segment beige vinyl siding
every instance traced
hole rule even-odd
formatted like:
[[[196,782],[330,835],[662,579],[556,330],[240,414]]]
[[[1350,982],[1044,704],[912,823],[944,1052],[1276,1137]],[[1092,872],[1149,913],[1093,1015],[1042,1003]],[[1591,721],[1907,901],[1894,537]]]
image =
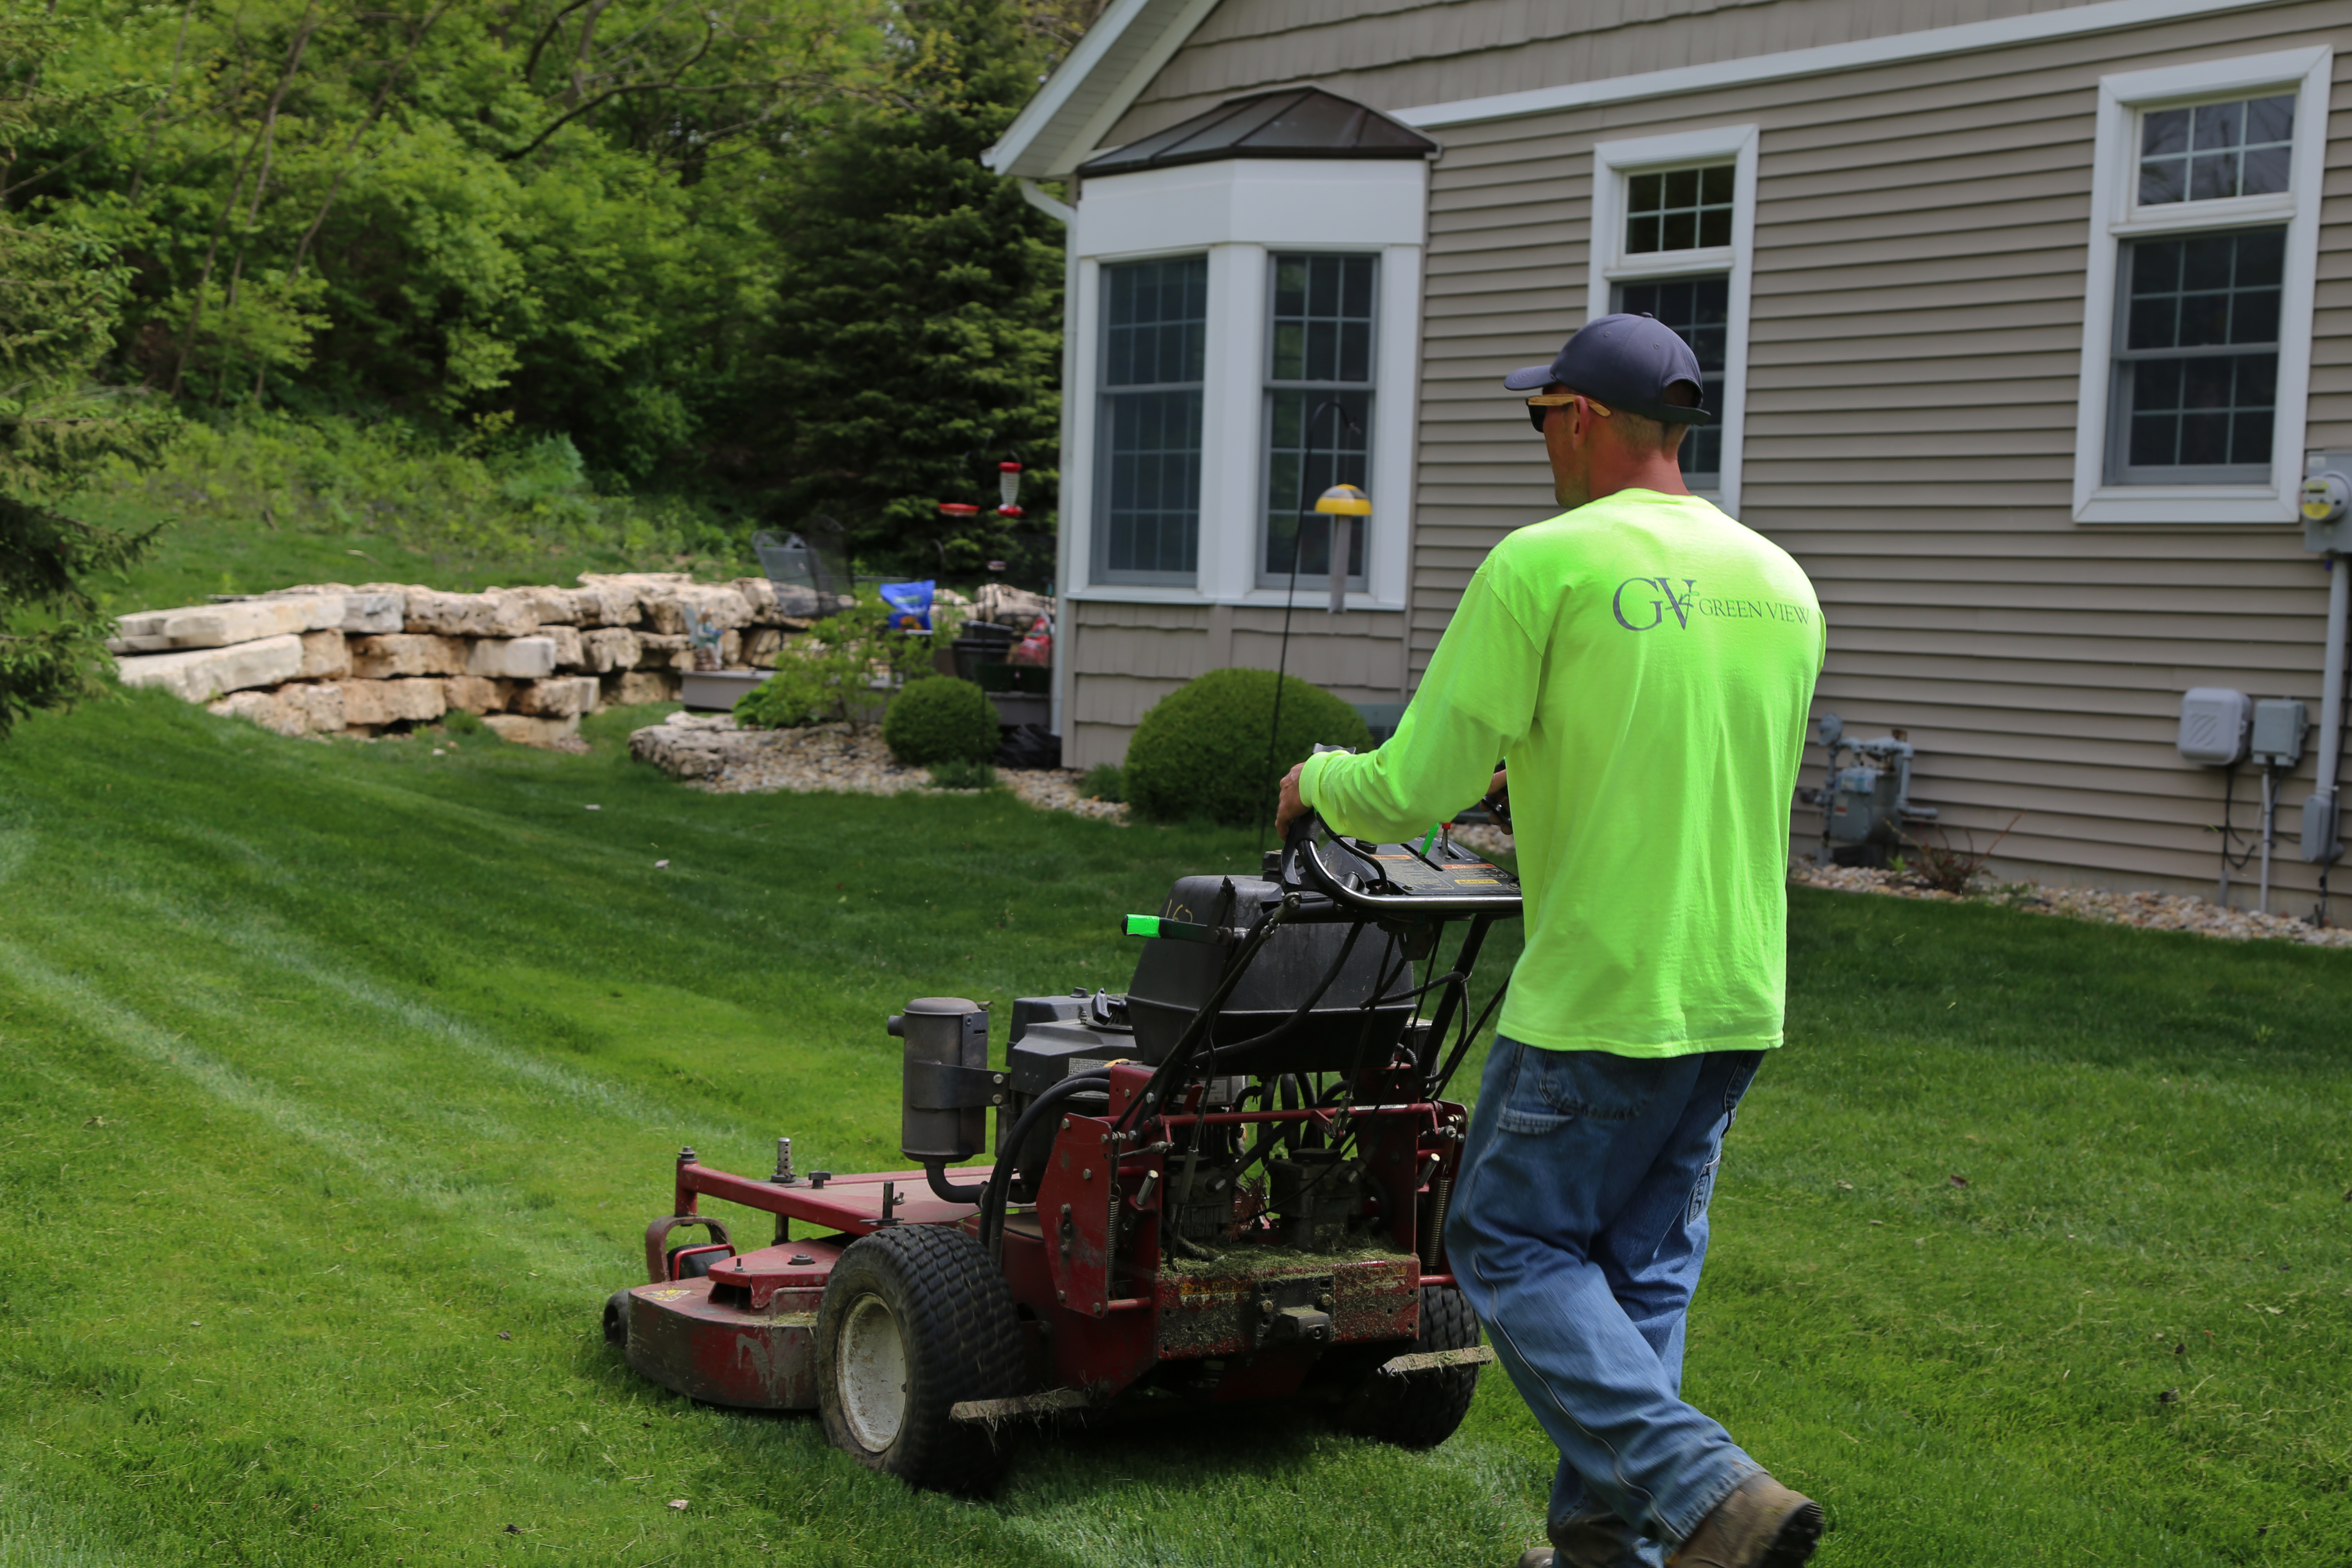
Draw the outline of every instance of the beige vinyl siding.
[[[1920,750],[1913,795],[1980,846],[2016,817],[2000,863],[2036,878],[2210,890],[2216,870],[2222,776],[2180,762],[2173,747],[2179,692],[2200,684],[2305,699],[2316,721],[2326,575],[2290,527],[2083,527],[2071,521],[2072,471],[2097,79],[2102,74],[2345,40],[2342,5],[2305,3],[1822,77],[1444,129],[1432,195],[1411,646],[1417,676],[1471,572],[1503,531],[1553,511],[1539,450],[1497,376],[1546,355],[1583,319],[1593,142],[1754,121],[1760,126],[1742,518],[1790,550],[1813,577],[1832,627],[1820,706],[1838,710],[1854,736],[1902,728]],[[2340,57],[2327,159],[2307,446],[2352,446],[2352,92]],[[2295,811],[2314,783],[2309,757],[2284,785],[2278,908],[2306,909],[2315,871],[2294,858]],[[2258,821],[2258,775],[2239,778],[2236,822],[2249,833]],[[1414,103],[1503,90],[1477,80],[1426,91],[1415,81]],[[1816,814],[1801,807],[1793,820],[1801,841],[1819,831]],[[1821,782],[1820,752],[1809,748],[1806,783]]]
[[[1391,110],[2069,8],[2092,0],[1223,0],[1104,139],[1115,146],[1177,122],[1228,97],[1267,86],[1307,81]]]
[[[1075,644],[1065,651],[1072,674],[1072,694],[1064,731],[1065,765],[1080,768],[1121,761],[1135,726],[1152,704],[1184,682],[1212,669],[1238,666],[1273,669],[1282,658],[1283,610],[1264,605],[1167,605],[1081,599],[1069,607]],[[1405,616],[1402,612],[1349,612],[1333,618],[1318,594],[1303,592],[1291,617],[1286,669],[1350,702],[1395,702],[1402,698],[1407,677]]]

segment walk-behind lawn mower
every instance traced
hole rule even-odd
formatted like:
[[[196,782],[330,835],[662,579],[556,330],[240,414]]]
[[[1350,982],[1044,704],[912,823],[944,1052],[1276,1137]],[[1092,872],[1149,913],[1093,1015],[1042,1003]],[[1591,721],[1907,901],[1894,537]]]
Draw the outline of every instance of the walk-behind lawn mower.
[[[1436,834],[1418,846],[1321,838],[1309,819],[1254,878],[1184,877],[1157,915],[1128,919],[1144,944],[1129,990],[1014,1001],[1003,1067],[990,1065],[990,1012],[962,998],[919,998],[887,1026],[904,1041],[902,1151],[919,1168],[873,1174],[794,1173],[785,1139],[771,1177],[728,1174],[680,1152],[671,1209],[646,1232],[646,1283],[615,1293],[604,1307],[605,1336],[646,1379],[702,1402],[751,1409],[818,1409],[828,1439],[866,1465],[919,1487],[975,1492],[994,1483],[1020,1423],[1078,1412],[1141,1413],[1234,1400],[1315,1401],[1345,1430],[1414,1448],[1443,1442],[1465,1415],[1486,1350],[1445,1262],[1443,1224],[1469,1119],[1443,1091],[1486,1019],[1469,1017],[1468,976],[1492,924],[1521,911],[1515,880]],[[739,1246],[724,1222],[697,1211],[705,1196],[775,1215],[772,1245]],[[957,1183],[948,1169],[979,1152],[990,1108],[997,1111],[995,1160],[983,1183]]]

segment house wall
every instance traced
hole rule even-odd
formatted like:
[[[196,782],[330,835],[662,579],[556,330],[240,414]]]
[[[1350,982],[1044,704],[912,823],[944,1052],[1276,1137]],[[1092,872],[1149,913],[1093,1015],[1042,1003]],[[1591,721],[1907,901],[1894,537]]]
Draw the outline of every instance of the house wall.
[[[1349,612],[1331,617],[1318,595],[1301,595],[1302,604],[1290,616],[1286,657],[1283,649],[1283,610],[1265,605],[1135,603],[1082,598],[1066,616],[1076,640],[1063,654],[1075,678],[1064,736],[1066,765],[1081,768],[1120,760],[1141,715],[1161,697],[1202,673],[1230,667],[1285,668],[1350,702],[1397,702],[1407,679],[1405,616],[1400,611]]]
[[[2077,524],[2072,488],[2098,79],[2105,74],[2345,41],[2340,4],[2269,5],[1813,77],[1459,124],[1426,120],[1447,146],[1431,189],[1410,660],[1416,678],[1473,569],[1504,531],[1552,511],[1546,474],[1498,375],[1549,353],[1583,320],[1594,143],[1746,122],[1759,126],[1742,520],[1788,547],[1816,581],[1831,627],[1821,699],[1858,736],[1902,727],[1921,752],[1913,795],[1980,845],[2016,816],[2000,864],[2042,879],[2211,889],[2223,779],[2179,759],[2173,745],[2179,693],[2199,684],[2305,699],[2317,717],[2326,574],[2290,526]],[[2026,5],[1807,3],[1553,7],[1478,0],[1441,6],[1225,0],[1139,100],[1114,139],[1143,132],[1251,83],[1304,77],[1391,110],[1574,80],[1581,60],[1616,73],[2020,13]],[[2345,59],[2336,58],[2323,203],[2306,447],[2352,447],[2352,123]],[[2292,814],[2284,809],[2276,907],[2305,908],[2315,877],[2294,858]],[[2257,782],[2239,779],[2235,822],[2251,828]],[[2308,756],[2280,796],[2297,805],[2314,783]],[[1581,21],[1540,37],[1536,26],[1572,8]],[[1801,807],[1795,832],[1811,837],[1819,819]]]
[[[1308,82],[1386,110],[1453,101],[2074,7],[2087,0],[1221,0],[1102,140],[1106,147],[1119,145],[1196,114],[1228,97],[1264,87]]]

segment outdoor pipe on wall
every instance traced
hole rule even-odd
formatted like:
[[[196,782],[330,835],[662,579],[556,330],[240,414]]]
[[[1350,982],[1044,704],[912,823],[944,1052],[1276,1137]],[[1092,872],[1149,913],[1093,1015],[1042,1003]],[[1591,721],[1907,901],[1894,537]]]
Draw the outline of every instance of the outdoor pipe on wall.
[[[2352,560],[2332,552],[2326,557],[2330,579],[2320,718],[2321,731],[2317,756],[2315,795],[2305,803],[2302,848],[2304,860],[2326,865],[2336,858],[2338,833],[2337,773],[2340,761],[2347,650],[2347,608],[2352,608]]]

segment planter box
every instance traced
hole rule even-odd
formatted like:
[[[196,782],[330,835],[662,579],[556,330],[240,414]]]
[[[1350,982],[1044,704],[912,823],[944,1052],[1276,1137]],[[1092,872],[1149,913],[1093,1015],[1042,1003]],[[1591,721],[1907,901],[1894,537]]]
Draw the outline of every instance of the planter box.
[[[996,707],[1000,723],[1005,726],[1027,724],[1045,726],[1050,723],[1051,699],[1047,695],[1013,692],[990,692],[989,699]]]
[[[762,669],[725,669],[714,671],[689,671],[683,674],[681,683],[681,700],[687,710],[699,711],[731,711],[736,701],[769,678],[772,671]]]

